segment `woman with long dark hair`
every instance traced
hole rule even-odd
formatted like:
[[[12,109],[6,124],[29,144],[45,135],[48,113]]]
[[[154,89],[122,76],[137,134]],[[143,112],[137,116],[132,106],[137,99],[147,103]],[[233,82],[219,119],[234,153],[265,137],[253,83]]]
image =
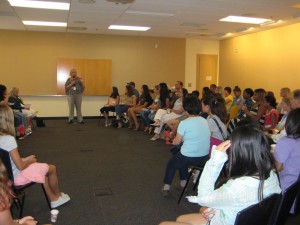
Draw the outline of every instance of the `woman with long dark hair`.
[[[109,121],[108,115],[109,117],[109,112],[112,111],[114,112],[115,110],[115,106],[119,104],[120,98],[117,87],[112,87],[112,92],[108,100],[106,105],[100,109],[100,111],[105,118],[105,126],[109,126],[110,122]]]
[[[147,109],[147,107],[151,105],[153,102],[153,100],[150,94],[149,88],[148,85],[142,85],[141,95],[139,99],[139,103],[134,107],[128,109],[129,127],[131,129],[133,125],[134,122],[135,126],[135,129],[133,130],[138,131],[140,126],[140,125],[138,122],[136,114],[141,112]]]
[[[198,196],[191,196],[187,198],[191,202],[198,203],[199,205],[209,207],[202,213],[183,215],[177,218],[176,222],[164,222],[160,225],[200,225],[207,224],[210,220],[210,225],[230,225],[234,224],[238,212],[248,207],[261,201],[272,194],[281,192],[277,176],[273,170],[274,166],[273,158],[270,152],[270,147],[266,137],[258,127],[250,125],[246,125],[235,128],[229,140],[222,143],[218,146],[213,146],[211,157],[207,163],[201,176],[198,188]],[[228,174],[220,184],[215,189],[215,184],[224,165],[228,161]]]
[[[286,136],[279,139],[276,146],[275,151],[276,167],[280,174],[280,181],[282,190],[286,189],[298,179],[300,172],[300,166],[299,162],[300,158],[300,107],[290,112],[287,118],[285,126]],[[293,213],[293,208],[292,211]]]

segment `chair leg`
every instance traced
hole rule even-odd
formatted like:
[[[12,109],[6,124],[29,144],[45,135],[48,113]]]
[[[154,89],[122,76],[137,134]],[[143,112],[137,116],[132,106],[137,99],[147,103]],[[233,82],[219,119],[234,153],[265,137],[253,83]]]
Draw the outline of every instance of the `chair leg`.
[[[182,191],[177,203],[179,204],[183,195],[184,194],[187,187],[189,181],[193,173],[193,170],[191,170],[191,171],[188,178],[186,183]]]
[[[50,202],[45,189],[43,184],[41,184],[43,190],[47,203],[50,210],[52,209],[51,206]]]
[[[199,182],[201,176],[202,170],[199,170],[199,173],[195,183],[193,187],[193,191],[195,191],[198,186]]]
[[[19,218],[22,218],[24,205],[25,201],[25,194],[24,192],[22,196],[21,199],[22,197],[21,203],[19,200],[20,208]]]

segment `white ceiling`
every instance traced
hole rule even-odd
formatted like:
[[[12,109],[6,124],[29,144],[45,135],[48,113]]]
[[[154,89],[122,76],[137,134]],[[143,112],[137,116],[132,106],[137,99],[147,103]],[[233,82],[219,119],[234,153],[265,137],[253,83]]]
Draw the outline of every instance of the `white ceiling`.
[[[0,0],[0,29],[38,31],[63,32],[89,33],[102,34],[127,35],[134,35],[164,37],[177,37],[184,38],[188,37],[218,39],[229,37],[230,36],[221,36],[227,33],[232,33],[233,36],[242,35],[246,33],[259,31],[289,24],[300,22],[300,8],[291,7],[300,3],[300,0],[136,0],[129,4],[117,4],[103,0],[54,0],[57,2],[70,2],[70,11],[38,9],[11,7],[7,0]],[[220,19],[230,15],[269,18],[275,20],[281,20],[283,22],[263,27],[255,25],[237,23],[219,22]],[[58,22],[68,22],[68,28],[29,26],[23,25],[22,20],[32,20]],[[152,28],[146,32],[107,30],[110,24],[126,25],[149,26]],[[131,11],[135,11],[153,14],[151,15],[127,13]],[[237,32],[250,27],[254,27],[253,31]],[[90,4],[87,2],[95,2]]]

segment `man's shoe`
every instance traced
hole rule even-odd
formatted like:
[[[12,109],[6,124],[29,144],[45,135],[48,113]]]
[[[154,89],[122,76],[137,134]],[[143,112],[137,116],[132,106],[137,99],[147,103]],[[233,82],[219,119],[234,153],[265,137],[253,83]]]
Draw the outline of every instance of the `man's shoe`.
[[[68,124],[73,124],[74,123],[73,119],[71,120],[70,121],[69,119]]]
[[[170,194],[169,190],[163,190],[162,188],[161,193],[161,195],[164,197],[168,197]]]

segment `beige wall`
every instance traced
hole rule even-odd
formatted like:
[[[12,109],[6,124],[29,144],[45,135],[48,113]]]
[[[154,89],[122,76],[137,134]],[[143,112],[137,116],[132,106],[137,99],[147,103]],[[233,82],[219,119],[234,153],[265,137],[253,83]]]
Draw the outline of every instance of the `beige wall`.
[[[56,58],[63,58],[102,59],[112,59],[112,84],[118,87],[122,93],[127,82],[132,81],[136,81],[138,89],[144,83],[152,86],[160,82],[174,83],[174,80],[184,80],[185,58],[185,40],[176,38],[137,37],[129,36],[117,36],[85,34],[34,32],[6,31],[0,31],[0,39],[1,59],[0,63],[1,81],[9,86],[18,86],[23,94],[46,95],[56,94]]]
[[[196,85],[197,77],[197,56],[198,54],[202,54],[219,55],[219,41],[217,40],[210,40],[198,39],[188,38],[190,39],[186,39],[186,44],[185,65],[185,87],[187,87],[189,91],[191,91],[197,89]],[[191,85],[191,87],[188,87],[189,82]]]
[[[254,88],[262,88],[273,91],[278,98],[280,89],[281,87],[289,87],[292,89],[300,88],[300,43],[299,39],[300,35],[300,23],[296,24],[270,30],[224,40],[220,41],[219,82],[223,87],[228,86],[235,87],[233,86],[238,85],[243,89],[249,87]]]
[[[13,86],[19,87],[21,96],[25,94],[25,99],[27,103],[31,103],[33,108],[39,111],[39,116],[66,116],[68,112],[66,97],[62,96],[48,96],[56,94],[56,58],[106,59],[112,59],[112,85],[119,87],[119,93],[123,93],[127,82],[131,81],[135,81],[139,90],[142,84],[147,84],[151,87],[160,82],[165,82],[171,85],[177,80],[184,80],[185,66],[185,39],[172,38],[118,36],[83,34],[38,32],[8,31],[1,30],[0,33],[0,47],[1,57],[0,64],[1,84],[5,84],[9,89]],[[107,97],[89,97],[85,96],[83,100],[83,112],[84,116],[94,116],[99,115],[99,107],[106,103]]]

